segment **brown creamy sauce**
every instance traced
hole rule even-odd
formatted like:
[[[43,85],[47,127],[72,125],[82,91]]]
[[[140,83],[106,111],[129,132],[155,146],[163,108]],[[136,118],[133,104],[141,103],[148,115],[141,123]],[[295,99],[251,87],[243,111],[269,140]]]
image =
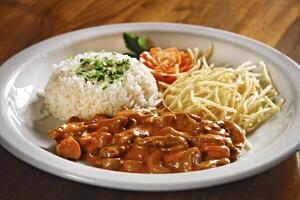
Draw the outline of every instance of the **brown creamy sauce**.
[[[141,173],[166,173],[185,172],[212,168],[230,163],[237,159],[245,142],[245,137],[242,129],[237,125],[231,122],[223,121],[214,122],[200,119],[197,115],[182,113],[175,113],[168,110],[161,102],[155,111],[149,112],[142,111],[138,112],[130,109],[125,108],[117,113],[113,118],[102,115],[96,115],[92,120],[83,120],[76,117],[69,118],[69,121],[61,126],[49,131],[49,136],[57,141],[55,153],[64,158],[75,160],[83,160],[92,165],[100,168],[119,171]]]

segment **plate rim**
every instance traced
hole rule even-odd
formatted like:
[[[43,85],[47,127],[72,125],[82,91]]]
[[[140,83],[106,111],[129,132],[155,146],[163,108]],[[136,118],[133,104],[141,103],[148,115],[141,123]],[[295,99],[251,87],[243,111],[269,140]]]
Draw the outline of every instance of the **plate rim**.
[[[103,180],[108,182],[103,183],[100,178],[91,179],[90,175],[86,177],[76,173],[64,170],[58,167],[49,168],[49,163],[40,160],[23,152],[12,143],[4,133],[12,128],[8,124],[4,124],[5,116],[3,113],[4,97],[3,98],[4,90],[3,81],[0,80],[1,103],[0,106],[0,124],[4,127],[0,131],[0,144],[16,157],[37,168],[55,175],[72,180],[98,186],[120,189],[146,191],[163,191],[182,190],[199,188],[222,184],[238,180],[257,174],[270,168],[282,161],[288,156],[300,148],[300,141],[293,141],[288,148],[283,151],[273,159],[266,158],[267,161],[262,165],[257,164],[253,167],[247,170],[240,170],[234,175],[229,173],[221,177],[212,177],[205,183],[199,184],[199,180],[194,177],[199,173],[209,176],[208,170],[185,173],[167,174],[136,174],[120,172],[115,172],[99,169],[93,167],[83,166],[90,171],[100,173],[104,176]],[[233,43],[247,47],[252,46],[273,54],[284,61],[292,65],[287,68],[288,71],[300,70],[299,65],[290,58],[279,51],[263,43],[247,37],[234,33],[218,29],[208,27],[175,23],[124,23],[118,24],[98,26],[72,31],[44,40],[22,50],[3,63],[0,68],[0,77],[10,72],[9,66],[13,63],[20,57],[28,58],[29,55],[34,54],[39,48],[49,45],[53,45],[58,41],[69,37],[74,38],[81,34],[107,35],[111,31],[117,31],[129,29],[137,29],[141,31],[149,30],[158,31],[171,31],[201,34],[212,32],[215,37],[227,41],[231,38],[237,40]],[[288,132],[294,129],[299,129],[300,125],[297,126],[296,121],[300,121],[299,108],[299,101],[300,92],[296,91],[295,98],[295,112],[294,121]],[[51,159],[63,164],[64,167],[69,167],[73,169],[82,170],[82,166],[58,157],[48,152]],[[228,166],[220,167],[219,171],[228,173],[227,169],[232,166],[236,166],[237,163],[233,163]],[[30,143],[25,146],[32,150],[42,149]],[[29,142],[24,138],[20,138],[23,144]],[[180,177],[180,182],[171,182]],[[294,74],[293,79],[300,79]],[[160,180],[161,176],[165,180]],[[102,30],[103,34],[99,34]],[[136,180],[129,180],[131,178]],[[119,176],[124,178],[118,178]],[[159,184],[156,183],[159,180]]]

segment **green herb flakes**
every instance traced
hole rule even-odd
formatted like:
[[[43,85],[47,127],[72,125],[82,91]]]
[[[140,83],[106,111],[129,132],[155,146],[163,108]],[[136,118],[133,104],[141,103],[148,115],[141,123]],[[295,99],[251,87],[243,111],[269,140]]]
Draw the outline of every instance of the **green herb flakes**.
[[[78,69],[76,71],[77,76],[81,77],[85,79],[85,81],[89,81],[93,84],[99,83],[102,82],[103,84],[103,89],[105,89],[119,79],[122,83],[123,81],[123,75],[130,67],[130,63],[128,59],[121,60],[119,61],[111,59],[105,58],[100,60],[98,57],[94,57],[90,58],[84,58],[80,59],[80,65]]]

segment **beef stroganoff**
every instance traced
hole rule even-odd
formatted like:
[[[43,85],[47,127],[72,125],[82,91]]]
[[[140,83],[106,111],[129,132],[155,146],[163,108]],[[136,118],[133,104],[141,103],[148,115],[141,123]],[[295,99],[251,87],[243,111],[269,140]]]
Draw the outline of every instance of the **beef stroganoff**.
[[[199,48],[179,49],[173,46],[166,48],[155,46],[150,48],[144,38],[131,33],[123,33],[126,46],[131,52],[124,54],[113,52],[89,52],[64,60],[57,65],[49,80],[45,89],[45,104],[52,115],[67,122],[49,131],[49,136],[57,142],[54,151],[57,155],[70,160],[77,161],[81,160],[90,165],[104,169],[127,172],[142,173],[168,173],[185,172],[208,169],[228,164],[237,160],[243,148],[247,142],[246,135],[253,131],[279,111],[284,101],[279,95],[264,62],[254,63],[247,61],[239,66],[235,67],[228,66],[218,67],[211,61],[214,49],[212,45],[202,53]]]

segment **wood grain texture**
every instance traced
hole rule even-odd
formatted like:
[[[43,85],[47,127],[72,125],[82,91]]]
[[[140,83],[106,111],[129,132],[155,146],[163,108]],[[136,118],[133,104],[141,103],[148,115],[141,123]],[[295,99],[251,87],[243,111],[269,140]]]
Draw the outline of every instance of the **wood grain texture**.
[[[0,0],[0,63],[19,51],[41,40],[66,32],[82,28],[106,24],[129,22],[175,22],[201,25],[218,28],[242,34],[270,45],[278,49],[300,63],[300,0],[294,0],[197,0],[111,0],[4,0]],[[287,200],[300,199],[300,152],[296,153],[279,165],[268,171],[253,177],[240,181],[210,188],[178,192],[165,192],[155,193],[122,191],[90,186],[62,179],[36,169],[17,159],[0,147],[0,199],[109,199],[164,199],[215,200],[219,199],[226,200],[238,199],[242,200],[261,199]]]

